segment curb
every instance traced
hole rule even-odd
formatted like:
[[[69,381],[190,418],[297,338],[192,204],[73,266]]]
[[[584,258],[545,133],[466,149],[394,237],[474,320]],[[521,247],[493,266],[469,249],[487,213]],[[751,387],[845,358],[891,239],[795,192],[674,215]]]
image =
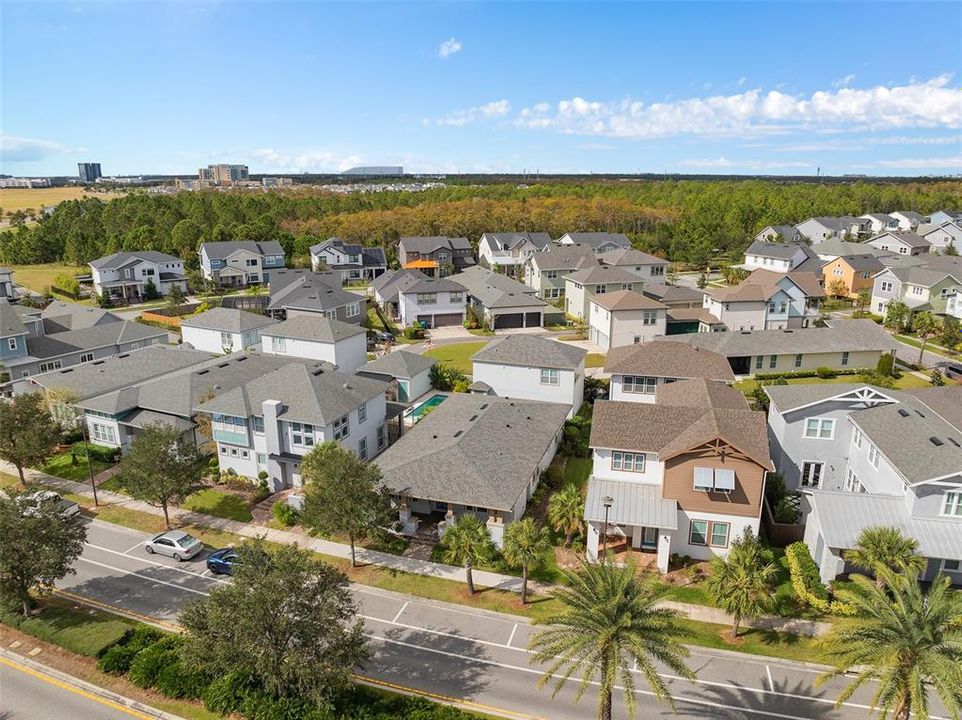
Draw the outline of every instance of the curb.
[[[185,720],[181,717],[157,709],[57,670],[32,659],[4,649],[0,647],[0,657],[25,667],[85,693],[93,695],[110,702],[137,712],[149,717],[161,720]]]

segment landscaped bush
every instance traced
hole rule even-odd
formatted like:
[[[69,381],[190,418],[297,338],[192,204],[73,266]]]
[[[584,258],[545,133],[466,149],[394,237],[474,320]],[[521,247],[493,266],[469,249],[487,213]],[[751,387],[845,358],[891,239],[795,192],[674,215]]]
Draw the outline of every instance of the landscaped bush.
[[[423,339],[425,335],[425,329],[415,326],[403,328],[403,338],[411,340],[416,340]]]
[[[149,688],[154,687],[160,674],[164,668],[178,661],[180,640],[173,636],[167,636],[155,642],[136,654],[130,664],[127,676],[132,683],[143,688]]]
[[[453,391],[456,383],[465,382],[465,384],[467,379],[465,374],[457,368],[451,365],[439,362],[433,365],[429,373],[429,378],[433,389],[441,391]]]
[[[823,379],[827,379],[835,377],[837,373],[833,369],[825,366],[821,366],[816,369],[816,374],[819,378]]]
[[[205,707],[212,712],[223,715],[227,715],[237,712],[240,708],[246,696],[251,692],[254,687],[250,677],[244,673],[236,671],[231,671],[216,679],[208,686],[203,695]]]
[[[589,453],[589,441],[591,430],[591,420],[580,415],[576,415],[565,422],[560,450],[562,454],[575,457],[587,457]]]
[[[755,381],[762,381],[780,379],[806,378],[819,377],[817,370],[797,370],[799,371],[775,373],[759,373],[754,376]],[[845,375],[854,375],[863,374],[872,370],[863,368],[835,369],[830,371],[834,376]]]
[[[278,522],[286,527],[289,527],[297,524],[300,518],[300,512],[285,501],[279,501],[274,503],[271,509],[272,515]]]
[[[880,357],[875,368],[875,372],[880,376],[890,377],[894,375],[894,355],[890,353],[883,353]]]
[[[785,551],[786,561],[788,565],[793,589],[798,600],[803,603],[822,613],[833,613],[843,615],[852,614],[852,609],[846,604],[831,600],[828,590],[821,582],[818,569],[810,553],[807,545],[803,542],[797,542],[788,546]]]
[[[789,492],[783,477],[778,472],[766,476],[765,497],[775,522],[780,523],[795,524],[800,514],[800,497],[798,493]]]
[[[148,626],[139,626],[110,648],[103,654],[98,662],[98,667],[101,671],[116,674],[123,674],[127,672],[135,656],[142,650],[166,636],[163,632]]]
[[[162,669],[157,676],[154,686],[157,691],[166,696],[177,699],[181,698],[194,700],[202,697],[210,682],[209,678],[205,675],[191,670],[184,666],[178,657]]]
[[[79,458],[85,458],[88,451],[92,460],[108,463],[113,463],[117,461],[120,453],[120,449],[89,443],[85,443],[81,441],[73,444],[70,451],[75,465]]]

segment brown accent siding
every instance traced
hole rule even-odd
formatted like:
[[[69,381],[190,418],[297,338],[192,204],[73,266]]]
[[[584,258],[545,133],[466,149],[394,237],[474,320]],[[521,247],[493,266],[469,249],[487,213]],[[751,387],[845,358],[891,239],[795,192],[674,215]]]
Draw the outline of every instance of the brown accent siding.
[[[764,486],[765,469],[729,446],[711,447],[705,446],[666,460],[663,491],[663,498],[676,500],[682,509],[695,511],[751,517],[759,517]],[[730,493],[695,491],[694,486],[694,467],[726,468],[735,470],[735,489]]]

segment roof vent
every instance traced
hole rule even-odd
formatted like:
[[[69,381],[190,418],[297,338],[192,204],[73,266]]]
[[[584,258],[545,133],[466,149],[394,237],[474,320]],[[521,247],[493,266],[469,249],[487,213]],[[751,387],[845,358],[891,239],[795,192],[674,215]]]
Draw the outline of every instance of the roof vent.
[[[195,374],[199,375],[203,375],[209,373],[209,369],[205,369],[200,371],[199,371]]]
[[[740,333],[743,334],[751,334],[751,331],[741,330]]]
[[[438,439],[438,435],[434,434],[433,436],[432,434],[432,439]]]
[[[459,430],[454,433],[453,437],[457,438],[458,437],[463,433],[463,430]]]
[[[916,414],[920,417],[925,419],[925,415],[921,412],[919,410],[915,410]]]
[[[473,415],[469,418],[469,422],[471,422],[475,421],[478,417],[478,415],[476,414],[474,415]]]
[[[487,409],[489,405],[487,404],[489,403],[485,403],[480,406],[481,411],[482,410]]]
[[[228,367],[230,363],[229,362],[225,362],[217,365],[218,368],[223,368]]]
[[[903,408],[899,408],[901,409],[898,409],[898,414],[903,417],[907,417],[909,416],[909,412]]]
[[[930,442],[937,447],[940,447],[944,445],[943,441],[940,438],[933,436],[929,438]]]
[[[346,390],[352,390],[353,388],[349,383],[345,382],[342,387]]]
[[[511,424],[509,423],[507,423],[506,426],[507,429],[510,429],[511,428]]]
[[[957,447],[962,447],[962,443],[961,445],[955,438],[949,437],[948,439],[951,443]]]
[[[795,331],[791,329],[783,329],[783,332],[786,333],[792,333]]]

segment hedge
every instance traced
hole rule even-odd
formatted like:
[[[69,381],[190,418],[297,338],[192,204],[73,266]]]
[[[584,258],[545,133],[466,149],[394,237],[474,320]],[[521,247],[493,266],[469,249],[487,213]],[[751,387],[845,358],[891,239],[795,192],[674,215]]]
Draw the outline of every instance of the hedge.
[[[91,459],[106,463],[112,463],[116,462],[120,453],[120,449],[91,443],[85,443],[81,441],[73,444],[70,453],[76,457],[86,457],[86,453],[89,452]]]
[[[831,600],[827,589],[821,582],[818,568],[813,559],[806,544],[802,542],[797,542],[788,546],[785,551],[785,555],[789,570],[793,589],[798,599],[821,613],[830,613],[844,615],[853,614],[853,609],[847,604]]]
[[[759,373],[754,375],[755,381],[760,381],[782,379],[790,379],[819,377],[818,370],[799,370],[799,371],[776,373]],[[848,375],[858,375],[871,372],[875,368],[846,368],[844,369],[830,369],[833,376]],[[818,368],[824,372],[825,368]]]

